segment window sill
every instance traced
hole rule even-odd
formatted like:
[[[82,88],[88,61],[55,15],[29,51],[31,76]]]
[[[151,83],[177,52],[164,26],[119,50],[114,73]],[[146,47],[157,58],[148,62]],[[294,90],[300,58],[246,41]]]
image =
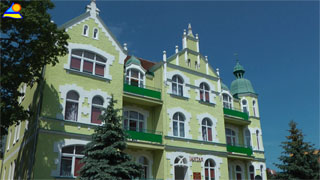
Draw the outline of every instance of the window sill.
[[[187,97],[178,95],[170,93],[170,96],[180,99],[186,100],[190,99]]]
[[[198,100],[199,102],[199,103],[212,106],[215,106],[215,104],[207,101]]]
[[[104,77],[96,75],[91,74],[84,72],[79,71],[71,69],[65,68],[65,70],[69,73],[75,74],[83,76],[92,78],[105,81],[110,81],[111,79]]]

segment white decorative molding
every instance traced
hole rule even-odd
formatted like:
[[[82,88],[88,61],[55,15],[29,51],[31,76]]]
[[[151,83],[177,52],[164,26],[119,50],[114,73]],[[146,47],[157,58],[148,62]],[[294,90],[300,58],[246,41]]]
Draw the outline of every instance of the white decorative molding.
[[[217,134],[217,119],[210,114],[208,113],[204,113],[197,115],[197,119],[199,124],[199,129],[200,135],[198,136],[198,140],[199,140],[203,141],[202,132],[202,120],[205,118],[207,118],[211,120],[212,124],[212,142],[216,142],[219,143],[219,140]]]
[[[231,174],[234,175],[236,174],[236,167],[238,164],[241,168],[241,174],[242,178],[240,179],[245,179],[245,171],[246,171],[245,167],[246,167],[244,163],[242,161],[236,160],[235,161],[229,162],[229,167],[232,167],[230,168],[231,170]],[[236,179],[235,177],[233,178],[229,177],[229,179]]]
[[[265,151],[264,150],[262,139],[262,130],[260,128],[256,127],[254,128],[250,127],[248,128],[250,131],[252,136],[254,134],[255,134],[257,139],[256,131],[258,130],[260,135],[258,136],[261,136],[257,138],[259,138],[259,150],[257,145],[255,146],[253,146],[253,150]],[[253,139],[250,141],[253,142]]]
[[[191,119],[191,113],[190,113],[184,109],[180,107],[174,107],[176,108],[171,108],[167,109],[168,117],[169,115],[169,127],[168,136],[173,136],[173,116],[176,112],[180,112],[184,115],[185,119],[184,127],[185,131],[185,137],[180,137],[183,138],[192,139],[192,136],[190,132],[190,128],[189,124]]]
[[[255,172],[254,170],[255,174],[255,177],[257,175],[256,172],[256,170],[259,170],[260,172],[260,176],[261,174],[260,166],[262,165],[263,166],[262,179],[267,179],[266,170],[266,164],[262,162],[252,162],[253,167],[254,165]]]
[[[208,80],[204,78],[199,78],[201,79],[196,79],[195,82],[195,86],[199,88],[196,88],[195,90],[197,95],[196,96],[196,100],[200,100],[200,85],[203,81],[204,82],[208,85],[210,89],[209,98],[209,102],[213,104],[216,104],[216,99],[215,101],[216,95],[217,94],[213,93],[216,89],[214,85]]]
[[[241,97],[240,101],[241,109],[242,113],[243,111],[243,107],[248,107],[247,108],[248,114],[250,117],[250,109],[249,102],[245,97]],[[246,106],[243,106],[242,101],[242,100],[246,100],[247,104]]]
[[[191,98],[190,97],[190,93],[189,95],[190,87],[187,87],[186,84],[190,84],[190,79],[185,75],[181,72],[177,70],[173,70],[175,71],[171,71],[167,72],[167,80],[172,80],[172,79],[174,75],[178,75],[182,77],[184,82],[183,85],[183,97]],[[173,94],[172,89],[172,82],[167,84],[169,84],[169,87],[167,91],[168,94]]]
[[[111,80],[112,78],[112,77],[109,72],[109,69],[110,67],[113,63],[115,59],[115,58],[113,55],[109,54],[106,52],[89,44],[85,44],[69,43],[68,46],[69,52],[67,64],[64,64],[64,68],[66,69],[70,69],[71,57],[71,53],[72,49],[76,49],[87,50],[100,55],[106,58],[107,58],[104,75],[104,77]]]
[[[233,97],[229,91],[223,90],[222,91],[220,95],[222,97],[220,97],[222,100],[222,104],[223,102],[223,94],[226,94],[230,96],[231,98],[231,105],[232,109],[234,106],[233,101]]]
[[[63,102],[60,106],[61,108],[62,106],[62,113],[57,113],[56,116],[57,119],[64,119],[65,115],[66,96],[69,91],[73,90],[77,92],[79,96],[78,107],[78,117],[77,122],[79,122],[87,124],[91,124],[91,115],[92,101],[93,97],[97,95],[102,97],[104,101],[103,107],[107,107],[109,103],[109,98],[111,98],[111,96],[107,94],[109,93],[104,92],[100,89],[93,90],[89,91],[84,90],[82,87],[78,86],[75,84],[67,84],[59,87],[60,97]],[[82,106],[85,101],[86,97],[87,98],[89,107],[84,107]],[[84,115],[88,115],[88,117],[84,117],[80,116],[83,114]]]
[[[192,163],[190,161],[190,155],[188,153],[182,152],[166,152],[166,156],[169,161],[170,159],[170,165],[172,168],[169,167],[170,171],[170,176],[171,174],[172,178],[167,178],[167,180],[171,180],[174,179],[174,161],[177,157],[182,156],[186,158],[187,160],[187,165],[186,163],[187,171],[187,177],[184,179],[191,179],[192,175],[192,169],[191,171]]]
[[[54,142],[53,151],[54,152],[58,153],[58,157],[54,159],[54,162],[57,166],[57,168],[51,171],[51,176],[60,176],[60,167],[61,163],[62,147],[72,145],[85,145],[91,141],[82,140],[78,139],[64,139],[56,142]]]
[[[146,70],[141,66],[134,64],[130,63],[132,64],[129,64],[126,68],[125,75],[126,73],[125,77],[126,76],[128,75],[126,74],[127,70],[131,69],[135,69],[139,71],[143,74],[143,86],[145,86],[146,82],[146,75],[145,75],[147,70]],[[139,76],[140,78],[140,75]]]
[[[129,149],[125,151],[132,156],[133,156],[133,157],[138,164],[139,158],[143,156],[143,157],[147,158],[148,162],[148,173],[147,171],[148,177],[146,177],[152,179],[153,177],[152,173],[153,161],[153,156],[151,152],[144,150],[133,151]]]
[[[213,179],[218,180],[219,180],[221,176],[220,171],[220,167],[223,162],[222,158],[212,155],[202,155],[203,161],[201,163],[201,174],[202,178],[200,179],[205,179],[205,161],[209,159],[212,159],[215,163],[215,178]],[[200,155],[195,155],[198,156]]]

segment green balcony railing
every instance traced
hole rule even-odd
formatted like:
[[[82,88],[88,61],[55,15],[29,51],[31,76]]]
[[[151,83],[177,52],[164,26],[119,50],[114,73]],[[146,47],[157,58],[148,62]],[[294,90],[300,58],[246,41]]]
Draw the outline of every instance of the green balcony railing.
[[[227,143],[227,151],[230,152],[240,153],[245,154],[249,156],[251,156],[253,152],[251,147],[247,147],[239,145],[228,145]]]
[[[124,84],[124,91],[127,92],[143,96],[145,96],[161,100],[161,91],[155,88],[153,88],[154,90],[150,87],[146,87],[146,88],[136,86],[125,83]]]
[[[144,129],[140,131],[128,130],[126,130],[126,132],[128,136],[127,138],[135,140],[139,140],[151,142],[158,143],[162,144],[162,132],[154,131],[150,130],[146,130]]]
[[[248,120],[249,118],[248,114],[247,113],[232,109],[227,108],[223,108],[225,116],[226,115],[228,115],[237,117],[241,118],[245,120]]]

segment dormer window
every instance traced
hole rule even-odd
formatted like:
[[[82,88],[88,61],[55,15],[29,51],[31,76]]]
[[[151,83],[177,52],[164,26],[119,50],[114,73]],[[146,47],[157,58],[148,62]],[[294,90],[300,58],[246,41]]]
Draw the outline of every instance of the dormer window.
[[[176,75],[174,75],[172,79],[172,93],[179,96],[183,96],[183,80],[180,76]]]
[[[89,29],[88,25],[84,25],[83,30],[83,35],[88,36]]]
[[[223,93],[223,104],[224,108],[231,109],[232,109],[232,100],[231,96],[227,95],[229,94]]]
[[[107,60],[101,56],[97,54],[93,53],[89,51],[74,49],[76,50],[72,50],[71,55],[70,69],[76,70],[87,73],[104,77],[105,72],[106,62]]]
[[[126,71],[126,83],[133,86],[144,87],[144,74],[140,71],[136,69],[131,68]]]
[[[98,39],[98,30],[99,29],[95,28],[93,33],[93,37],[94,39]]]
[[[244,99],[240,102],[242,102],[242,111],[248,114],[249,114],[248,109],[247,100]]]

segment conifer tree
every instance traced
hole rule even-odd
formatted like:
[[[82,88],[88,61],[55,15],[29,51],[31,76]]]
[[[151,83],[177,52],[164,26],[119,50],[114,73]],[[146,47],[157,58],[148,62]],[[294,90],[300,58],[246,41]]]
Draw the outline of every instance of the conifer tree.
[[[118,115],[119,109],[114,109],[114,104],[116,103],[112,95],[108,108],[104,110],[105,112],[100,118],[105,123],[101,126],[98,126],[95,130],[95,132],[92,136],[92,142],[88,143],[85,147],[84,152],[85,155],[82,161],[84,164],[80,171],[80,180],[119,180],[132,179],[140,176],[142,171],[142,166],[132,160],[130,156],[123,151],[127,148],[126,139],[126,135],[120,123],[122,118]]]
[[[319,155],[317,150],[315,150],[314,145],[304,141],[304,137],[301,130],[297,129],[297,124],[292,121],[289,123],[290,129],[290,135],[286,137],[288,141],[282,142],[281,146],[284,150],[279,158],[282,163],[280,164],[275,164],[282,172],[277,173],[276,179],[284,179],[288,180],[297,179],[319,179],[319,165],[318,158],[319,160]]]

